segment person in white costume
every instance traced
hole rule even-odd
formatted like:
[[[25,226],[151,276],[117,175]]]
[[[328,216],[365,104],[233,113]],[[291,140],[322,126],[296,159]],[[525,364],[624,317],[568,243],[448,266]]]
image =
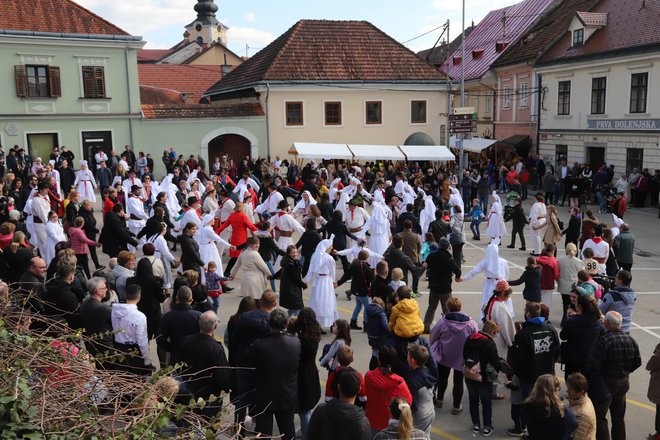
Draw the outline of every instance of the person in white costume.
[[[435,220],[435,214],[436,208],[431,195],[424,195],[424,208],[420,213],[419,220],[422,232],[422,236],[424,236],[428,230],[430,223]]]
[[[225,190],[221,190],[219,196],[220,203],[218,209],[218,215],[220,222],[220,224],[224,224],[232,213],[234,212],[236,205],[234,201],[229,196]],[[233,227],[229,226],[221,232],[220,236],[226,241],[230,241],[232,233],[232,228]],[[225,252],[225,248],[222,246],[219,250],[220,256]]]
[[[202,220],[202,226],[195,237],[199,245],[200,258],[204,261],[205,265],[212,261],[216,263],[218,272],[223,273],[222,261],[219,253],[217,244],[228,249],[231,245],[214,232],[212,225],[215,221],[215,217],[213,213],[205,215]]]
[[[611,229],[613,237],[612,236],[613,240],[620,232],[620,228],[624,221],[615,214],[613,212],[612,214],[614,226]]]
[[[350,198],[354,197],[357,193],[358,189],[358,185],[361,183],[359,179],[355,177],[351,176],[349,179],[349,185],[340,190],[340,193],[345,194],[343,193],[348,194],[349,198]]]
[[[89,200],[93,203],[95,203],[96,199],[94,191],[97,187],[97,185],[93,174],[88,168],[87,163],[88,162],[84,160],[80,162],[81,169],[76,172],[76,177],[74,183],[83,200]]]
[[[335,279],[336,273],[335,262],[331,254],[334,234],[329,239],[323,240],[318,244],[314,253],[312,256],[310,266],[305,281],[308,285],[312,285],[309,305],[315,312],[318,321],[322,327],[328,328],[339,318],[335,293],[336,284]]]
[[[286,251],[289,245],[294,244],[292,237],[294,232],[297,232],[301,234],[305,232],[305,230],[301,224],[290,214],[290,207],[287,201],[283,200],[278,207],[280,211],[276,217],[277,219],[276,224],[279,231],[279,237],[277,240],[277,245],[282,251]],[[280,267],[281,256],[280,255],[274,265],[275,271],[278,271]]]
[[[609,243],[602,239],[603,227],[600,225],[596,225],[593,229],[593,238],[587,239],[584,243],[581,252],[583,253],[585,249],[590,248],[593,250],[594,256],[593,258],[598,262],[598,274],[605,275],[606,273],[606,262],[609,256],[610,248]]]
[[[383,255],[389,246],[391,239],[391,234],[390,221],[392,213],[383,202],[374,202],[372,210],[372,214],[364,226],[364,229],[368,231],[370,235],[369,243],[369,247],[376,255]]]
[[[45,251],[47,235],[46,232],[46,225],[49,219],[48,215],[51,210],[50,202],[48,196],[48,185],[44,182],[40,182],[37,187],[38,189],[32,198],[31,208],[33,224],[35,246],[38,248],[42,256],[44,255]]]
[[[188,207],[184,211],[183,215],[180,221],[179,220],[179,225],[183,226],[190,222],[196,225],[198,229],[195,238],[202,228],[202,219],[199,213],[200,201],[195,197],[190,197],[187,199]]]
[[[276,186],[271,183],[268,188],[269,194],[265,201],[256,207],[255,212],[261,216],[265,213],[272,215],[274,215],[277,211],[279,203],[284,199],[283,195],[278,191]]]
[[[149,217],[144,209],[144,200],[140,197],[141,191],[141,187],[135,185],[131,187],[131,192],[126,202],[126,212],[129,216],[128,223],[128,227],[130,231],[137,236],[142,229],[146,225],[146,221]],[[136,248],[129,244],[129,251],[134,253]],[[139,243],[138,248],[140,248],[144,243],[144,238],[142,238]]]
[[[63,192],[61,186],[60,178],[60,174],[59,172],[55,167],[55,160],[50,160],[47,166],[46,165],[47,175],[51,176],[55,179],[57,192],[61,200],[62,198],[63,200]]]
[[[338,187],[341,181],[341,178],[336,178],[330,183],[328,196],[330,201],[333,201],[335,197],[335,194],[339,192],[340,191]]]
[[[498,238],[498,239],[507,234],[507,231],[503,216],[503,209],[500,198],[495,191],[492,194],[492,202],[490,211],[487,217],[488,223],[485,233],[493,239]]]
[[[529,216],[530,232],[533,250],[531,254],[535,256],[540,255],[543,237],[543,227],[546,222],[546,207],[544,201],[544,197],[542,193],[536,193],[536,202],[532,205]]]
[[[250,177],[249,173],[244,173],[242,178],[236,182],[236,186],[233,190],[234,193],[240,193],[243,189],[247,189],[248,186],[252,187],[255,192],[258,192],[260,188],[257,182],[251,177]]]
[[[181,209],[181,207],[176,196],[177,190],[176,186],[172,182],[173,174],[168,174],[161,182],[160,186],[160,190],[167,194],[166,205],[170,214],[170,219],[173,223],[178,215],[178,214]]]
[[[366,241],[360,241],[357,245],[351,248],[345,249],[337,252],[337,256],[346,256],[352,259],[357,259],[360,252],[363,251],[367,252],[369,256],[368,260],[367,260],[372,270],[375,270],[378,263],[384,259],[383,255],[375,252],[370,249],[366,247]]]
[[[499,280],[507,280],[509,277],[509,269],[507,260],[499,257],[499,238],[494,238],[487,248],[484,259],[480,262],[467,274],[456,280],[458,282],[467,281],[471,279],[479,273],[485,272],[485,277],[482,288],[482,298],[480,306],[480,320],[484,317],[483,309],[488,300],[492,295]],[[507,304],[513,317],[514,312],[511,299],[509,297]]]
[[[134,170],[130,170],[126,179],[122,182],[122,186],[125,194],[131,194],[132,192],[131,187],[136,186],[142,188],[142,183],[140,179],[136,176],[136,172]],[[114,186],[114,181],[113,184]]]
[[[401,201],[403,200],[405,185],[407,185],[407,181],[406,183],[403,173],[399,172],[397,172],[396,176],[395,174],[396,183],[394,187],[394,191],[399,200]],[[404,204],[400,202],[399,207],[400,207]]]
[[[348,207],[350,199],[347,193],[342,193],[336,205],[335,210],[341,212],[343,217],[345,215],[348,210]]]
[[[99,148],[97,153],[94,155],[96,167],[98,170],[101,166],[100,163],[103,162],[108,162],[108,157],[106,153],[104,152],[102,148]]]
[[[302,194],[300,201],[296,204],[293,210],[293,215],[300,215],[303,219],[309,216],[310,214],[309,210],[310,206],[316,205],[317,203],[315,199],[312,196],[310,192],[306,190]]]
[[[460,193],[454,186],[450,186],[449,189],[451,193],[448,203],[450,205],[451,209],[450,215],[451,214],[452,216],[454,212],[453,210],[454,206],[459,206],[462,210],[464,207],[464,201]]]
[[[373,193],[373,198],[374,202],[378,202],[385,203],[385,191],[384,187],[385,181],[381,178],[376,181],[375,187]]]
[[[415,192],[411,186],[407,183],[404,183],[403,188],[403,193],[402,206],[405,206],[409,204],[414,204],[415,200],[416,197]]]
[[[46,262],[47,267],[55,256],[55,245],[59,242],[67,240],[62,224],[60,222],[56,213],[52,212],[51,211],[45,229],[47,238],[44,246],[43,247],[42,257]]]
[[[366,210],[359,205],[360,203],[359,199],[352,199],[349,203],[348,211],[344,213],[344,222],[351,233],[355,235],[358,239],[365,240],[367,231],[365,227],[370,216]],[[347,241],[347,246],[352,247],[356,245],[355,241],[349,238]],[[349,262],[353,260],[349,258]]]
[[[164,236],[167,232],[167,227],[165,223],[161,223],[157,229],[158,233],[147,240],[154,245],[155,249],[154,256],[161,261],[164,269],[163,284],[164,288],[168,289],[173,287],[172,266],[177,266],[181,263],[171,253]]]

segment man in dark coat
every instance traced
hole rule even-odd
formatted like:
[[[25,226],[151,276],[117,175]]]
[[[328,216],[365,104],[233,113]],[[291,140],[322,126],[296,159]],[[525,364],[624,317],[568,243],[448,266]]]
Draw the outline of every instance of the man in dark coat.
[[[60,174],[60,185],[63,193],[66,198],[72,187],[75,180],[75,171],[71,168],[69,163],[66,159],[62,159],[58,170]]]
[[[438,242],[443,237],[448,237],[451,232],[451,227],[448,221],[443,220],[443,211],[437,210],[435,214],[435,220],[430,223],[429,226],[428,231],[432,233],[436,242]]]
[[[183,271],[190,270],[194,270],[201,274],[201,269],[205,264],[200,255],[199,250],[199,245],[193,236],[197,229],[193,223],[188,223],[179,237],[179,242],[181,245],[181,257],[182,269]]]
[[[512,237],[511,244],[506,247],[513,249],[515,247],[515,242],[516,234],[518,234],[520,238],[521,244],[521,248],[518,250],[526,250],[526,246],[524,234],[523,230],[528,221],[527,217],[522,206],[522,199],[518,198],[515,203],[514,207],[510,214],[505,216],[504,220],[507,221],[512,220],[513,225],[513,229],[511,235]]]
[[[317,406],[311,418],[307,437],[316,440],[333,440],[337,439],[350,440],[368,440],[372,438],[370,424],[362,409],[354,404],[361,385],[361,378],[355,370],[347,369],[338,378],[338,387],[339,397]]]
[[[394,268],[400,268],[404,273],[404,277],[410,270],[413,274],[413,276],[419,276],[424,269],[423,267],[418,267],[409,257],[405,255],[402,249],[403,247],[403,237],[397,235],[392,238],[392,242],[389,248],[385,251],[384,255],[385,261],[387,261],[389,269],[388,279],[391,278],[391,273]]]
[[[430,333],[430,327],[433,321],[439,302],[444,314],[448,312],[446,305],[447,300],[452,297],[452,275],[455,274],[456,278],[460,278],[461,274],[461,270],[455,261],[449,250],[450,244],[448,239],[443,237],[438,242],[439,250],[429,254],[424,264],[427,268],[429,287],[429,305],[425,314],[424,319],[425,333]]]
[[[85,341],[86,348],[93,356],[111,351],[113,342],[112,330],[111,313],[111,305],[102,303],[108,289],[106,280],[101,277],[94,277],[88,280],[87,286],[89,291],[89,296],[81,305],[80,312],[85,333],[89,340]]]
[[[84,327],[80,310],[80,303],[70,286],[74,279],[75,273],[75,266],[63,265],[58,265],[58,277],[49,281],[46,292],[44,296],[44,309],[45,315],[64,320],[71,329],[76,329]]]
[[[396,219],[396,226],[395,233],[399,233],[403,231],[404,227],[403,225],[406,220],[410,220],[412,224],[412,231],[417,234],[421,234],[421,227],[419,222],[419,218],[414,213],[414,204],[406,204],[406,212],[402,212]]]
[[[170,365],[173,365],[181,360],[179,351],[182,346],[181,342],[186,336],[196,334],[199,330],[199,321],[201,314],[200,312],[192,309],[191,305],[193,301],[192,290],[187,286],[181,286],[176,293],[176,303],[172,305],[172,310],[164,315],[161,319],[156,341],[159,349],[170,353]]]
[[[114,205],[112,212],[107,213],[105,217],[105,222],[98,241],[103,245],[102,251],[112,258],[116,257],[123,250],[128,250],[128,244],[135,246],[139,243],[131,234],[126,225],[124,214],[124,206],[118,203]]]
[[[42,301],[46,290],[45,284],[46,264],[42,258],[34,257],[30,261],[27,270],[20,278],[20,286],[21,292],[25,295],[26,305],[33,313],[39,313],[43,312],[43,305]]]
[[[230,371],[224,348],[221,342],[215,340],[214,333],[217,328],[218,318],[215,312],[207,311],[199,317],[199,332],[185,337],[181,341],[179,355],[180,361],[185,363],[188,367],[183,372],[186,382],[187,389],[197,398],[208,399],[212,394],[218,397],[221,391],[227,392],[231,389],[230,378]],[[210,417],[215,416],[221,409],[224,402],[220,399],[213,403],[209,403],[203,410],[204,414]]]
[[[247,350],[246,354],[249,365],[255,369],[255,374],[256,432],[261,433],[267,437],[272,436],[273,420],[274,415],[283,440],[295,440],[294,414],[297,406],[298,384],[297,374],[299,365],[301,345],[300,340],[295,336],[286,333],[288,322],[288,316],[283,310],[277,309],[271,313],[269,319],[270,333],[258,340]]]

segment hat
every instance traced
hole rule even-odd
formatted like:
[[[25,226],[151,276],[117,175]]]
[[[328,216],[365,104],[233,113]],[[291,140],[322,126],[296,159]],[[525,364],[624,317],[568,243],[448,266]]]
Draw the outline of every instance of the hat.
[[[354,198],[349,201],[349,205],[352,206],[358,206],[360,205],[362,201],[360,198],[356,197],[357,198]]]
[[[448,250],[450,246],[450,241],[445,237],[441,237],[438,241],[438,246],[440,250]]]
[[[500,280],[496,285],[495,290],[498,292],[503,292],[509,289],[510,289],[510,287],[508,281],[504,280]]]
[[[384,179],[380,178],[379,177],[376,181],[376,184],[383,184],[385,183]]]
[[[391,187],[392,185],[392,184],[391,180],[387,180],[386,179],[385,184],[386,189],[387,187]]]
[[[544,194],[540,192],[538,192],[535,194],[535,198],[540,200],[544,199]]]
[[[137,190],[142,188],[138,185],[132,185],[130,189],[132,193],[133,192]]]
[[[37,188],[39,190],[45,189],[49,188],[49,185],[44,181],[42,181],[38,183]]]
[[[193,197],[188,197],[187,202],[188,206],[192,206],[193,204],[198,203],[198,201],[197,197]]]

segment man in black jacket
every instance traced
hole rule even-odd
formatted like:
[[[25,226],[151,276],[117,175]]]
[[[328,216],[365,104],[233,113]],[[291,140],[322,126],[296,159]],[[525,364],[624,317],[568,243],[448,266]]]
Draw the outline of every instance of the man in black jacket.
[[[505,215],[505,221],[512,220],[513,228],[511,235],[512,237],[511,244],[506,247],[513,249],[515,246],[516,234],[518,234],[520,238],[521,244],[521,248],[518,250],[526,250],[526,244],[523,230],[528,221],[527,217],[522,206],[522,198],[517,198],[515,205],[513,209],[509,215]]]
[[[60,174],[60,185],[63,193],[65,197],[69,194],[75,180],[75,173],[73,169],[69,165],[69,163],[66,159],[62,159],[60,163],[58,170]]]
[[[388,303],[390,303],[390,299],[394,294],[394,289],[389,284],[387,280],[389,269],[387,261],[382,260],[376,266],[376,275],[371,286],[371,297],[373,298],[377,297],[381,298],[386,306],[386,312]]]
[[[176,293],[176,303],[172,305],[172,310],[164,315],[161,320],[156,340],[158,348],[166,352],[170,352],[170,360],[169,365],[173,365],[180,361],[180,352],[181,342],[186,336],[194,334],[199,331],[199,321],[201,314],[198,310],[193,310],[191,306],[193,299],[192,290],[187,286],[181,286]]]
[[[403,224],[405,220],[410,220],[412,223],[412,230],[417,234],[421,234],[421,227],[419,222],[419,218],[414,213],[414,204],[406,204],[406,212],[401,213],[396,220],[396,226],[395,233],[401,233],[404,229]]]
[[[186,385],[189,391],[197,398],[208,399],[212,394],[218,397],[221,391],[228,392],[231,387],[230,380],[230,371],[224,348],[221,342],[215,340],[214,335],[219,320],[215,312],[207,311],[199,317],[199,332],[185,337],[181,340],[179,353],[180,361],[185,363],[188,367],[183,372],[186,378]],[[216,416],[223,406],[222,398],[204,407],[203,413],[210,417]]]
[[[114,205],[112,212],[107,213],[104,220],[104,225],[98,241],[103,244],[102,250],[111,258],[116,257],[123,250],[128,250],[128,243],[137,247],[138,242],[130,232],[126,225],[124,209],[122,205],[118,203]]]
[[[541,317],[541,305],[537,303],[527,303],[525,307],[525,321],[515,336],[513,345],[509,350],[509,356],[513,373],[519,377],[521,384],[521,390],[524,399],[528,396],[537,378],[544,374],[555,374],[555,363],[559,355],[559,340],[556,330]]]
[[[80,308],[85,335],[90,339],[84,342],[91,355],[104,354],[112,351],[113,343],[112,329],[111,312],[111,306],[102,302],[108,290],[106,280],[101,277],[94,277],[87,281],[87,287],[89,292],[89,296],[82,304]],[[98,365],[105,365],[102,362]]]
[[[409,270],[415,276],[420,276],[425,269],[424,267],[418,267],[409,257],[405,255],[402,249],[403,247],[403,238],[399,235],[392,236],[392,241],[390,247],[385,251],[384,255],[385,261],[387,261],[389,269],[388,278],[391,278],[391,273],[394,268],[400,268],[404,273],[404,278]]]
[[[339,397],[317,406],[312,415],[309,425],[307,438],[318,440],[368,440],[372,438],[370,424],[362,409],[354,404],[361,385],[361,379],[357,372],[351,369],[346,369],[338,378],[338,387]]]
[[[80,304],[76,296],[71,289],[70,285],[74,279],[75,267],[67,264],[62,264],[63,260],[58,266],[58,277],[49,281],[46,292],[44,296],[44,305],[45,315],[58,319],[65,320],[68,326],[72,329],[77,329],[83,327],[82,317],[80,313]]]
[[[283,310],[277,309],[270,314],[269,323],[271,332],[251,345],[246,354],[250,366],[254,368],[255,397],[256,431],[267,437],[272,437],[273,415],[277,421],[278,428],[283,440],[295,440],[294,414],[297,406],[298,380],[297,374],[299,365],[301,345],[300,340],[295,336],[286,333],[288,322],[288,316]]]
[[[438,241],[439,250],[429,254],[424,265],[427,269],[429,284],[429,305],[425,314],[424,319],[425,333],[430,333],[430,328],[439,302],[440,303],[443,313],[447,313],[446,301],[452,297],[452,275],[459,279],[461,275],[461,270],[454,259],[450,251],[450,243],[448,239],[444,237]]]
[[[193,237],[197,231],[197,227],[194,223],[190,222],[186,224],[182,233],[179,237],[179,242],[181,245],[181,257],[182,269],[183,271],[190,270],[194,270],[201,274],[201,270],[205,265],[204,261],[201,258],[199,251],[199,246],[197,242]]]
[[[369,303],[369,294],[374,277],[369,264],[367,260],[369,256],[368,252],[363,250],[359,252],[358,259],[354,260],[349,267],[349,271],[345,272],[341,278],[337,282],[337,286],[341,285],[351,278],[351,287],[350,291],[355,297],[356,303],[350,323],[351,329],[362,330],[357,323],[358,316],[363,306],[366,307]],[[365,329],[366,327],[367,317],[365,312],[364,317]]]
[[[435,214],[435,220],[430,223],[429,226],[428,231],[432,233],[436,242],[438,242],[443,237],[449,237],[451,231],[451,227],[448,221],[443,220],[443,216],[445,212],[437,210]],[[449,212],[446,212],[448,218],[449,216]]]

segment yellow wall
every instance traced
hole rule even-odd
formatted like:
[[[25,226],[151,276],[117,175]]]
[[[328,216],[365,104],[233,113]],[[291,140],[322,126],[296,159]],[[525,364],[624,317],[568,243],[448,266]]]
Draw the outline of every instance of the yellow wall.
[[[243,61],[242,59],[223,47],[216,45],[189,63],[195,65],[218,65],[227,64],[233,66],[239,66]],[[225,54],[226,56],[226,62],[225,59]]]

